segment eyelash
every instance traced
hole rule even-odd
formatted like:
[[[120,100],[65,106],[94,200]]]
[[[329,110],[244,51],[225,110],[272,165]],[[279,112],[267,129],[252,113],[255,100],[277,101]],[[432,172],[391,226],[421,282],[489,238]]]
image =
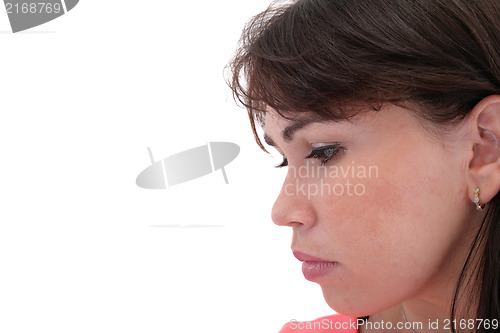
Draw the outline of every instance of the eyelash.
[[[305,157],[306,159],[315,158],[320,160],[322,166],[326,165],[332,158],[336,155],[340,148],[340,144],[334,144],[336,145],[322,146],[324,147],[313,148],[311,153],[307,156]],[[276,168],[281,168],[287,166],[288,166],[288,161],[286,157],[283,157],[283,159],[282,163],[276,166]]]
[[[315,158],[320,160],[323,167],[325,165],[336,155],[340,148],[340,144],[334,144],[336,145],[322,146],[324,147],[313,148],[311,154],[310,154],[306,157],[307,159],[311,158]]]
[[[279,164],[274,167],[278,168],[282,168],[288,166],[288,161],[286,157],[283,157],[283,161]]]

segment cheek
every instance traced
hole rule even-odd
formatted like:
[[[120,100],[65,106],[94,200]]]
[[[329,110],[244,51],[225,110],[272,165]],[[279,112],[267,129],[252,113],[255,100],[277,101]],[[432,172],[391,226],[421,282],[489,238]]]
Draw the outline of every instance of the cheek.
[[[330,285],[326,284],[322,286],[328,303],[336,310],[348,314],[360,306],[358,302],[381,309],[400,301],[423,285],[427,281],[439,270],[453,244],[461,211],[455,207],[461,200],[450,200],[450,193],[458,193],[457,180],[460,172],[451,169],[444,163],[438,162],[422,164],[408,157],[396,159],[387,157],[377,164],[378,175],[366,178],[352,177],[348,179],[352,184],[362,184],[366,190],[362,196],[351,196],[323,197],[318,201],[319,221],[328,221],[319,229],[331,239],[332,249],[341,261],[343,272],[342,281],[335,281]],[[344,285],[344,291],[338,292],[337,285]],[[406,156],[401,152],[394,152],[393,156]],[[383,298],[388,304],[379,302]]]
[[[447,222],[453,214],[448,211],[455,205],[462,203],[464,196],[460,188],[460,170],[455,167],[456,162],[447,157],[443,151],[431,145],[409,155],[405,150],[385,149],[391,153],[379,157],[377,161],[360,161],[365,170],[373,168],[373,172],[354,173],[363,177],[349,177],[342,181],[358,185],[364,189],[362,195],[342,196],[334,198],[322,198],[330,203],[323,202],[319,207],[330,207],[328,215],[339,217],[335,223],[337,228],[356,229],[366,234],[383,236],[384,241],[400,243],[398,239],[405,235],[412,239],[422,233],[429,235],[434,230],[446,229]],[[412,156],[419,156],[418,160]],[[436,155],[440,158],[431,158]]]

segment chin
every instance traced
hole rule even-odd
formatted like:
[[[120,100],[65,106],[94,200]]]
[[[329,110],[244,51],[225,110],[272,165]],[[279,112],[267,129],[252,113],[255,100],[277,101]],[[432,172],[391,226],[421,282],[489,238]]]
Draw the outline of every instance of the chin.
[[[352,298],[348,299],[346,296],[342,296],[329,294],[327,291],[323,290],[323,295],[325,300],[330,307],[336,312],[343,315],[353,317],[362,317],[371,315],[376,312],[370,311],[364,302],[361,300],[357,300]]]

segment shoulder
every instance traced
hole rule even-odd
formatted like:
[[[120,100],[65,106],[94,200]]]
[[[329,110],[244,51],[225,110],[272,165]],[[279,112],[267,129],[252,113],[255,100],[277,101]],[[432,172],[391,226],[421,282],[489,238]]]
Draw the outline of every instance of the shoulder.
[[[328,316],[319,318],[313,321],[307,321],[303,322],[292,320],[284,325],[279,333],[316,333],[314,332],[323,333],[331,332],[342,333],[358,333],[357,324],[357,318],[345,316],[339,314]]]

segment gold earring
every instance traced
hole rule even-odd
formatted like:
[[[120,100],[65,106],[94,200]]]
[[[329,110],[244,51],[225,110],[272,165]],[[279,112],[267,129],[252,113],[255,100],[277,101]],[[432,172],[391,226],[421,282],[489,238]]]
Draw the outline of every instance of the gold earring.
[[[479,210],[483,210],[485,206],[484,204],[482,205],[480,205],[479,201],[479,194],[480,190],[478,187],[474,189],[474,202],[476,205],[476,209]]]

